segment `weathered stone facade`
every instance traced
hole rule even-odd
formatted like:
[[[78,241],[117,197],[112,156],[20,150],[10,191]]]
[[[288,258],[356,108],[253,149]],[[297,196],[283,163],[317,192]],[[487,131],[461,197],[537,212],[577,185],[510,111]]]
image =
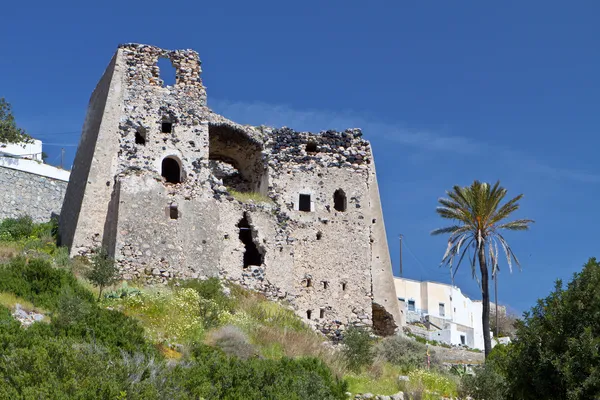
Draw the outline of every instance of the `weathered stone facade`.
[[[200,61],[196,52],[189,50],[168,51],[145,45],[121,45],[92,95],[61,217],[61,237],[73,255],[86,254],[103,244],[118,262],[125,278],[163,284],[168,279],[218,275],[263,292],[271,298],[289,301],[299,315],[334,337],[348,324],[366,324],[385,334],[391,334],[400,322],[371,148],[358,128],[342,132],[302,133],[288,129],[242,126],[214,113],[206,107],[206,93],[200,78]],[[177,71],[175,85],[164,87],[156,62],[161,57],[170,59]],[[237,201],[237,192],[252,192],[257,201]]]
[[[15,169],[0,167],[0,220],[28,215],[36,222],[46,222],[54,215],[59,215],[67,186],[67,182]]]

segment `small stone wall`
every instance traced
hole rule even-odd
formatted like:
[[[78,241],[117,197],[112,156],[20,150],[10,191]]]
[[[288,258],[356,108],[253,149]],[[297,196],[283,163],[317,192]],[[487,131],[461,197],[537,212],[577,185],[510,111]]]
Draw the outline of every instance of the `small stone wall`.
[[[67,185],[67,182],[26,172],[8,168],[0,167],[0,220],[8,218],[15,218],[24,215],[30,215],[35,222],[44,222],[50,220],[52,214],[58,215],[61,209]]]

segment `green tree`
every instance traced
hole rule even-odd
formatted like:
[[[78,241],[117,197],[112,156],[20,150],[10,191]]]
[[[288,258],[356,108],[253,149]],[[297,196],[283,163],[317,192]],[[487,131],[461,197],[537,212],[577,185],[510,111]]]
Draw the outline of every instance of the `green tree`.
[[[23,129],[18,127],[15,120],[10,103],[8,103],[3,96],[0,100],[0,148],[3,144],[18,143],[22,142],[27,143],[31,143],[32,139]]]
[[[99,287],[99,293],[98,300],[100,300],[103,289],[107,286],[111,285],[117,281],[118,277],[118,268],[112,258],[110,258],[104,248],[99,248],[92,257],[92,269],[88,272],[87,277],[95,286]]]
[[[557,280],[554,291],[544,299],[538,300],[537,304],[528,312],[524,313],[524,321],[518,321],[515,341],[508,346],[506,353],[507,360],[503,364],[503,369],[510,387],[509,391],[514,399],[537,400],[564,399],[573,400],[596,399],[600,397],[600,263],[594,258],[590,258],[580,273],[575,273],[572,281],[564,288],[561,280]]]
[[[494,277],[498,270],[499,246],[504,250],[510,270],[512,271],[511,258],[520,267],[519,261],[500,231],[507,230],[527,230],[533,221],[528,219],[520,219],[507,222],[506,219],[519,208],[519,200],[523,197],[522,193],[500,206],[508,190],[500,186],[499,180],[494,186],[475,180],[471,185],[466,187],[454,186],[452,190],[446,192],[448,197],[438,199],[440,205],[436,210],[440,217],[456,221],[454,225],[432,231],[431,235],[449,234],[448,246],[442,260],[442,265],[448,266],[455,274],[465,256],[473,248],[473,254],[469,256],[473,277],[477,279],[476,259],[479,263],[480,283],[482,294],[483,311],[482,317],[485,357],[491,352],[489,278],[488,264]]]

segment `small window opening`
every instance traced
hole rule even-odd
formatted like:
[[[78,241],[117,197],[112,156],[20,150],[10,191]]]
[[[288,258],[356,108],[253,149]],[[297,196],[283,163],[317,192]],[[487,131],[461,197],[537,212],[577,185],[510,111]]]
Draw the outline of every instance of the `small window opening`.
[[[164,133],[172,133],[173,125],[173,123],[168,121],[163,121],[161,124],[161,132]]]
[[[162,81],[162,85],[163,87],[175,85],[176,81],[176,70],[171,61],[171,60],[165,57],[160,57],[157,64],[159,71],[159,76]]]
[[[306,281],[306,287],[310,287],[312,286],[312,282],[311,278],[307,278]]]
[[[415,301],[413,300],[408,300],[408,309],[409,311],[413,311],[414,312],[416,308],[415,305]]]
[[[300,194],[299,197],[299,211],[308,212],[312,211],[311,210],[311,195],[309,194]]]
[[[321,240],[322,236],[322,232],[317,232],[316,237],[317,240]]]
[[[311,319],[312,311],[313,310],[308,310],[306,311],[307,319],[311,320],[309,319]]]
[[[445,304],[443,303],[439,303],[439,313],[440,317],[444,317],[445,315]]]
[[[321,282],[323,283],[323,285],[324,289],[328,289],[329,285],[330,284],[326,281]]]
[[[343,282],[342,285],[342,290],[345,291],[347,286],[346,282]]]
[[[162,160],[161,175],[165,178],[167,182],[172,183],[181,183],[181,171],[180,166],[177,160],[172,158],[168,157]]]
[[[253,239],[253,230],[249,223],[246,212],[244,213],[243,218],[239,221],[238,225],[239,231],[239,237],[240,241],[244,244],[245,248],[243,259],[243,267],[247,268],[250,266],[258,266],[262,265],[264,258],[255,243]]]
[[[462,345],[465,345],[466,343],[466,337],[464,335],[460,335],[460,340]]]
[[[323,319],[325,316],[325,309],[320,309],[320,311],[319,318]]]
[[[334,192],[334,209],[337,211],[342,212],[346,211],[347,205],[347,201],[345,192],[341,189],[339,189]]]
[[[146,143],[146,132],[141,130],[137,130],[135,134],[135,144],[140,145],[145,145]]]
[[[170,219],[178,219],[178,209],[177,205],[173,204],[171,206],[170,204],[169,211]]]
[[[317,147],[317,143],[313,141],[309,141],[306,146],[306,152],[309,153],[317,153],[318,151]]]

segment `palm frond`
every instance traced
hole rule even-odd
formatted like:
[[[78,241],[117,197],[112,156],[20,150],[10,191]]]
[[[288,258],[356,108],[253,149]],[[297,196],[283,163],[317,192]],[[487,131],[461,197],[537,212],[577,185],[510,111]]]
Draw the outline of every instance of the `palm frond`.
[[[455,234],[463,233],[469,231],[470,231],[471,228],[467,226],[463,225],[452,225],[454,226],[450,226],[433,230],[430,234],[432,235],[436,235],[450,233],[454,235]]]
[[[443,218],[461,221],[462,222],[467,224],[472,222],[470,220],[461,210],[458,210],[450,208],[438,206],[435,211]]]
[[[528,219],[518,219],[520,220],[516,220],[505,223],[497,226],[496,229],[501,230],[499,229],[514,230],[528,230],[529,228],[529,224],[534,223],[535,221]]]
[[[507,218],[508,216],[519,208],[518,201],[523,197],[522,193],[506,203],[496,211],[490,222],[491,224],[495,224],[503,219]]]
[[[519,268],[521,271],[521,266],[519,261],[518,259],[508,244],[504,238],[500,233],[496,233],[496,235],[506,247],[507,251],[508,251],[509,255],[511,255],[516,264]]]

